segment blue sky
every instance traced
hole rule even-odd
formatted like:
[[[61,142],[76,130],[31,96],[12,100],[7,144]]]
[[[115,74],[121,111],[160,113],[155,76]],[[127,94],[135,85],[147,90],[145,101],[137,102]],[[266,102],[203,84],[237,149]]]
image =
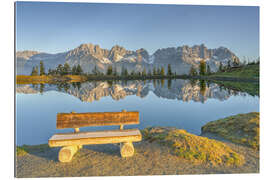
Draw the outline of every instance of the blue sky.
[[[259,7],[227,6],[198,6],[176,5],[151,5],[129,4],[106,4],[84,3],[66,3],[16,2],[16,47],[17,51],[24,50],[33,50],[51,53],[64,52],[72,49],[83,43],[88,43],[99,44],[100,47],[109,49],[113,46],[117,44],[131,50],[135,50],[140,48],[144,48],[148,50],[151,55],[158,48],[175,47],[185,45],[191,46],[204,43],[208,48],[216,48],[220,46],[224,46],[228,48],[241,58],[244,56],[253,58],[259,56]]]

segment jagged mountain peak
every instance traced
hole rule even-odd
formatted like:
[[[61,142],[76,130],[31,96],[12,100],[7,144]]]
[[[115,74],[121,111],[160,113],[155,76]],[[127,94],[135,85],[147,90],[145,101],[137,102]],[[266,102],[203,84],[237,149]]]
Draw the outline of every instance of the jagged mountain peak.
[[[148,70],[154,67],[161,67],[159,66],[167,67],[168,63],[172,65],[172,71],[176,72],[179,74],[184,74],[188,73],[191,66],[198,67],[200,61],[205,60],[210,66],[212,71],[216,71],[221,63],[227,65],[229,61],[233,64],[234,61],[239,62],[239,58],[227,48],[222,46],[215,49],[208,49],[205,44],[199,44],[191,46],[185,45],[174,47],[163,48],[156,50],[151,56],[145,48],[140,48],[134,51],[125,49],[123,46],[115,45],[110,49],[103,49],[98,45],[90,43],[84,43],[86,44],[81,44],[77,47],[67,52],[55,54],[40,53],[35,51],[30,51],[16,52],[17,60],[24,60],[21,64],[22,68],[27,67],[27,70],[25,74],[29,74],[33,66],[38,64],[40,60],[43,60],[46,68],[54,68],[60,63],[62,64],[66,62],[71,66],[80,64],[84,71],[85,72],[91,72],[96,65],[101,72],[106,72],[107,67],[111,64],[116,67],[119,72],[124,65],[128,70],[129,72],[133,71],[141,71],[145,68]],[[19,58],[21,57],[28,58],[27,63],[25,59]]]
[[[27,60],[34,55],[42,53],[37,51],[23,50],[25,51],[18,51],[16,52],[16,56],[17,58],[21,58]]]

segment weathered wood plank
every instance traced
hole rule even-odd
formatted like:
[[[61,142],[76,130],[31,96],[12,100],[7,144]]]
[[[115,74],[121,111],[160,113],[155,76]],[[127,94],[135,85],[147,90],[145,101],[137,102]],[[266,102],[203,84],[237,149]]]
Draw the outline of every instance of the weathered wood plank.
[[[103,131],[89,132],[69,133],[56,134],[54,135],[50,138],[48,143],[50,147],[68,146],[94,144],[108,144],[112,143],[131,142],[136,142],[141,141],[142,137],[140,131],[137,129],[130,129],[126,130],[117,130]]]
[[[70,128],[76,128],[88,126],[96,126],[115,125],[119,125],[126,124],[124,125],[133,124],[139,124],[139,112],[100,112],[98,113],[58,113],[57,116],[57,129]]]

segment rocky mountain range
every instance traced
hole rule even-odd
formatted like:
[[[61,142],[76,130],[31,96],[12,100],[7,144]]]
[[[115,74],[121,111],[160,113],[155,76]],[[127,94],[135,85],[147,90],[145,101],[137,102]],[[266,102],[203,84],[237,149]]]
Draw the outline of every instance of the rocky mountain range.
[[[110,50],[101,48],[97,45],[89,44],[82,44],[78,47],[66,52],[54,54],[45,53],[33,51],[20,51],[16,53],[17,74],[30,74],[33,66],[38,66],[41,60],[44,62],[46,72],[49,68],[54,69],[60,64],[68,63],[71,66],[80,64],[84,71],[91,73],[95,66],[102,72],[106,72],[108,65],[116,67],[117,71],[120,72],[123,66],[129,70],[127,71],[142,71],[144,68],[151,69],[163,66],[166,70],[168,64],[171,64],[172,71],[180,74],[184,74],[188,73],[192,65],[198,68],[200,60],[205,60],[210,66],[212,71],[217,71],[220,64],[227,65],[229,60],[231,63],[235,62],[239,63],[239,59],[235,54],[225,47],[221,47],[214,49],[209,49],[203,44],[190,47],[186,45],[182,46],[159,49],[151,55],[146,50],[142,48],[135,51],[127,50],[123,47],[117,45],[113,46]]]
[[[137,80],[133,81],[121,81],[111,84],[107,81],[89,82],[81,83],[79,87],[75,85],[69,84],[65,88],[64,86],[50,85],[47,84],[43,87],[42,92],[54,91],[58,91],[66,93],[76,97],[84,102],[90,102],[97,101],[105,97],[110,96],[112,99],[117,100],[123,99],[129,96],[135,95],[139,97],[143,98],[152,93],[161,98],[172,99],[189,102],[187,101],[204,102],[210,99],[217,99],[221,101],[228,99],[229,97],[238,92],[231,90],[220,89],[218,85],[213,83],[206,86],[203,91],[199,81],[192,83],[188,80],[177,79],[169,81],[167,80],[161,80],[145,81],[147,82]],[[40,92],[40,86],[36,85],[27,85],[17,85],[16,92],[26,94],[36,94]]]

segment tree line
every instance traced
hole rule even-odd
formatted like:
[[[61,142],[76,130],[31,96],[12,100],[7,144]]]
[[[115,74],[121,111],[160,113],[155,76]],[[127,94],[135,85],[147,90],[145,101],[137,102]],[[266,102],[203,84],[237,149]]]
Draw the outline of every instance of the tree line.
[[[206,64],[205,60],[201,60],[199,65],[199,69],[197,71],[197,69],[193,64],[191,67],[189,73],[190,76],[207,75],[209,75],[213,73],[209,65],[210,64]],[[259,60],[252,62],[251,62],[247,64],[244,62],[245,63],[240,63],[238,62],[234,59],[233,61],[229,60],[225,65],[222,63],[220,63],[218,70],[218,72],[226,72],[232,69],[233,68],[242,67],[246,65],[259,64]]]
[[[87,74],[83,72],[83,70],[79,64],[75,65],[71,68],[69,64],[65,63],[64,65],[60,64],[54,69],[48,69],[48,73],[45,72],[45,69],[43,61],[40,61],[40,65],[38,66],[34,66],[32,69],[31,75],[33,76],[52,75],[80,75],[101,76],[107,76],[124,77],[128,77],[132,76],[137,77],[137,76],[141,77],[158,76],[176,76],[176,72],[174,73],[173,74],[171,66],[169,63],[167,67],[167,72],[165,72],[165,68],[163,67],[153,67],[153,69],[148,69],[148,72],[145,67],[144,67],[142,71],[137,71],[133,70],[130,72],[123,65],[120,72],[118,72],[116,67],[111,65],[108,66],[106,71],[104,73],[97,68],[97,66],[95,66],[91,73]]]
[[[123,66],[122,67],[120,72],[118,72],[116,67],[114,67],[111,65],[109,65],[107,69],[106,74],[102,74],[104,73],[98,71],[96,67],[96,65],[93,71],[94,76],[95,75],[99,75],[116,76],[124,77],[131,76],[138,76],[142,77],[157,76],[174,76],[177,74],[172,72],[172,69],[170,64],[168,64],[167,68],[167,72],[165,72],[165,68],[163,66],[161,67],[153,67],[153,69],[148,69],[148,70],[144,67],[142,71],[137,71],[133,70],[129,72],[128,69]]]
[[[34,66],[32,69],[31,76],[35,76],[50,75],[80,75],[84,74],[82,69],[80,65],[75,65],[71,68],[69,64],[67,63],[63,64],[65,65],[60,64],[54,69],[48,69],[48,73],[45,72],[45,69],[43,61],[40,61],[40,65],[38,66]]]

